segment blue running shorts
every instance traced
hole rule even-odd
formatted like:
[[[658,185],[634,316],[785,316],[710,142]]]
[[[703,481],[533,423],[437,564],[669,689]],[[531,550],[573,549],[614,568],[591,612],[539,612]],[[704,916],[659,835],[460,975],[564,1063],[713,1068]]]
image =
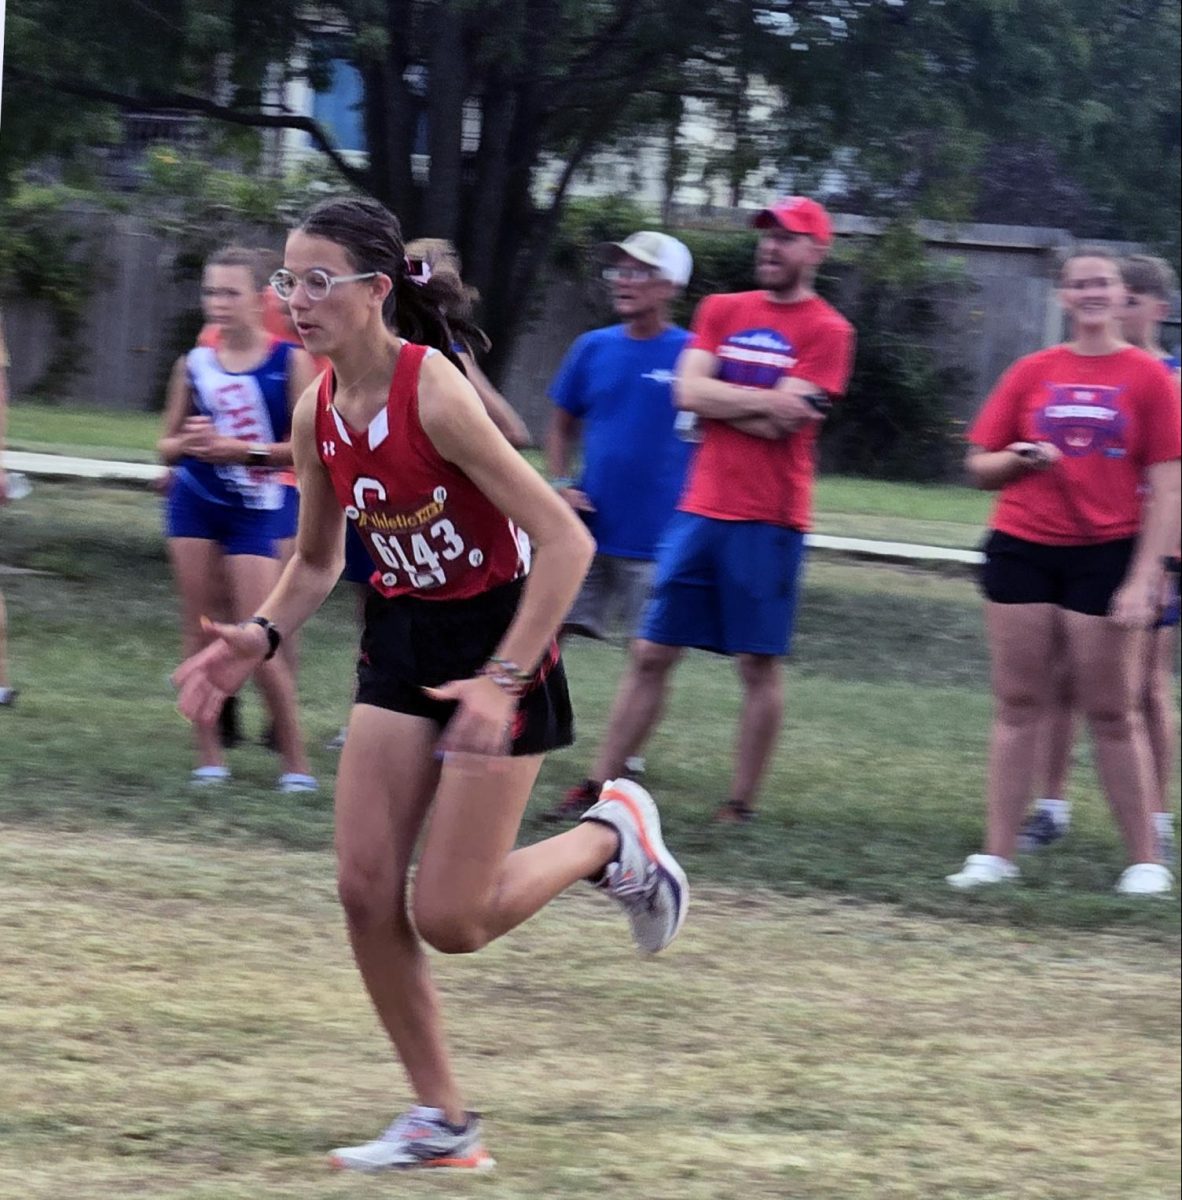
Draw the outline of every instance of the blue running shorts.
[[[278,558],[277,537],[282,510],[258,510],[218,502],[193,490],[178,476],[174,481],[167,498],[165,514],[166,535],[170,538],[193,538],[217,542],[227,556],[248,555],[271,558]]]
[[[640,638],[659,644],[697,648],[724,654],[788,655],[791,643],[806,536],[800,531],[763,522],[722,520],[677,511],[669,525],[658,549],[652,594],[637,633]]]

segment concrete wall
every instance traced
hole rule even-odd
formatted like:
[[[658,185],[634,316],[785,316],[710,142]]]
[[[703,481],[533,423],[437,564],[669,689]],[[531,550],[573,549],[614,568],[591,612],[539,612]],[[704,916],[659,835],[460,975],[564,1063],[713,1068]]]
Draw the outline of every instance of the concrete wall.
[[[150,223],[134,216],[74,211],[62,218],[81,234],[78,268],[94,281],[81,331],[74,341],[79,368],[66,389],[65,400],[122,408],[156,408],[177,344],[177,320],[197,305],[197,282],[176,277],[176,245],[152,232]],[[1052,283],[1054,257],[1072,239],[1061,230],[975,225],[964,227],[922,222],[920,229],[934,257],[957,259],[973,286],[947,314],[947,339],[937,348],[943,360],[967,369],[973,381],[966,412],[954,415],[967,417],[1007,365],[1020,355],[1057,340],[1062,331]],[[520,410],[537,437],[550,417],[546,389],[568,346],[580,332],[612,320],[598,286],[553,276],[544,281],[528,327],[517,343],[502,382],[505,395]],[[51,317],[44,304],[8,302],[4,316],[12,360],[11,380],[16,397],[35,386],[55,350]],[[679,227],[711,229],[744,227],[750,214],[732,210],[680,209],[675,215]],[[836,215],[838,238],[877,236],[882,224],[863,217]],[[1134,247],[1114,243],[1120,253]],[[262,244],[256,230],[250,244]]]

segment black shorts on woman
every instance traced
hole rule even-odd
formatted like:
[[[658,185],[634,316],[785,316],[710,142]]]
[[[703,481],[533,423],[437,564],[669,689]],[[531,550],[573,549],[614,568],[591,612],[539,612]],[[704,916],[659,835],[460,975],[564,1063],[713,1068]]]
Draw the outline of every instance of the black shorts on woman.
[[[1132,537],[1081,545],[1051,545],[1034,542],[995,530],[987,538],[983,547],[985,559],[980,578],[981,588],[988,600],[1001,604],[1049,604],[1085,615],[1104,616],[1108,614],[1113,596],[1125,579],[1136,545],[1136,539]]]
[[[457,703],[437,701],[424,694],[423,689],[475,676],[496,651],[517,610],[525,579],[517,579],[469,598],[431,601],[408,595],[387,598],[372,589],[367,599],[364,629],[357,668],[358,686],[355,702],[432,720],[442,729],[455,713]],[[520,698],[511,733],[511,756],[536,755],[574,743],[573,714],[562,661],[553,646]]]

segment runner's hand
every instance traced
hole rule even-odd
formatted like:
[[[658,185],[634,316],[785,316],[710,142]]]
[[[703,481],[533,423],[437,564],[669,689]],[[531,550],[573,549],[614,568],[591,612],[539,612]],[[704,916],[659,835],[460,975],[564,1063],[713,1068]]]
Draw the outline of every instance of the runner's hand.
[[[217,435],[209,418],[201,416],[187,418],[178,434],[180,454],[204,461],[208,448]]]
[[[511,732],[518,699],[500,687],[488,677],[478,676],[423,689],[424,693],[435,700],[457,702],[459,706],[443,732],[438,747],[443,754],[465,753],[490,756],[505,756],[510,749]]]
[[[263,661],[268,651],[267,632],[258,625],[240,625],[216,623],[202,617],[202,630],[214,639],[209,645],[183,662],[170,678],[178,691],[177,707],[187,719],[198,725],[213,725],[227,696],[236,694]]]

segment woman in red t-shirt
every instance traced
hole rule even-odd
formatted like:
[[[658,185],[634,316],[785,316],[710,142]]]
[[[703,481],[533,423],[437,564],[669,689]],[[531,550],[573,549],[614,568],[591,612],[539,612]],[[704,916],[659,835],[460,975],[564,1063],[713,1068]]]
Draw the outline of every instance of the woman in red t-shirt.
[[[369,1171],[421,1166],[481,1169],[490,1166],[476,1116],[467,1111],[446,1051],[437,997],[420,937],[445,953],[473,952],[521,923],[577,880],[590,879],[626,909],[639,948],[659,951],[680,929],[688,896],[684,873],[664,847],[652,798],[630,781],[611,782],[575,828],[534,846],[513,850],[522,816],[545,751],[572,741],[570,705],[554,635],[578,591],[594,547],[576,515],[499,433],[461,371],[453,347],[464,328],[448,320],[451,281],[412,276],[397,219],[372,199],[344,198],[316,206],[287,240],[284,267],[271,278],[310,353],[328,355],[332,369],[299,400],[292,428],[302,500],[296,551],[280,582],[249,622],[215,626],[216,642],[176,671],[182,713],[207,723],[261,662],[320,607],[340,576],[346,516],[365,542],[376,567],[358,666],[358,687],[335,789],[338,883],[353,952],[373,1004],[410,1078],[417,1104],[372,1141],[332,1152],[334,1166]],[[421,833],[422,842],[411,913],[407,903],[408,868]]]
[[[1098,772],[1126,843],[1130,864],[1116,886],[1125,894],[1162,894],[1172,889],[1172,874],[1155,860],[1152,819],[1153,776],[1148,741],[1138,710],[1139,673],[1163,586],[1164,561],[1177,543],[1182,435],[1177,390],[1160,361],[1122,340],[1118,320],[1127,296],[1116,259],[1106,251],[1086,248],[1070,253],[1060,271],[1059,298],[1071,322],[1072,340],[1020,359],[999,382],[969,431],[968,471],[979,488],[999,491],[982,575],[995,705],[989,756],[987,845],[947,881],[962,889],[1016,879],[1015,853],[1018,831],[1033,790],[1041,722],[1054,703],[1055,662],[1065,655],[1074,690],[1092,731]]]

